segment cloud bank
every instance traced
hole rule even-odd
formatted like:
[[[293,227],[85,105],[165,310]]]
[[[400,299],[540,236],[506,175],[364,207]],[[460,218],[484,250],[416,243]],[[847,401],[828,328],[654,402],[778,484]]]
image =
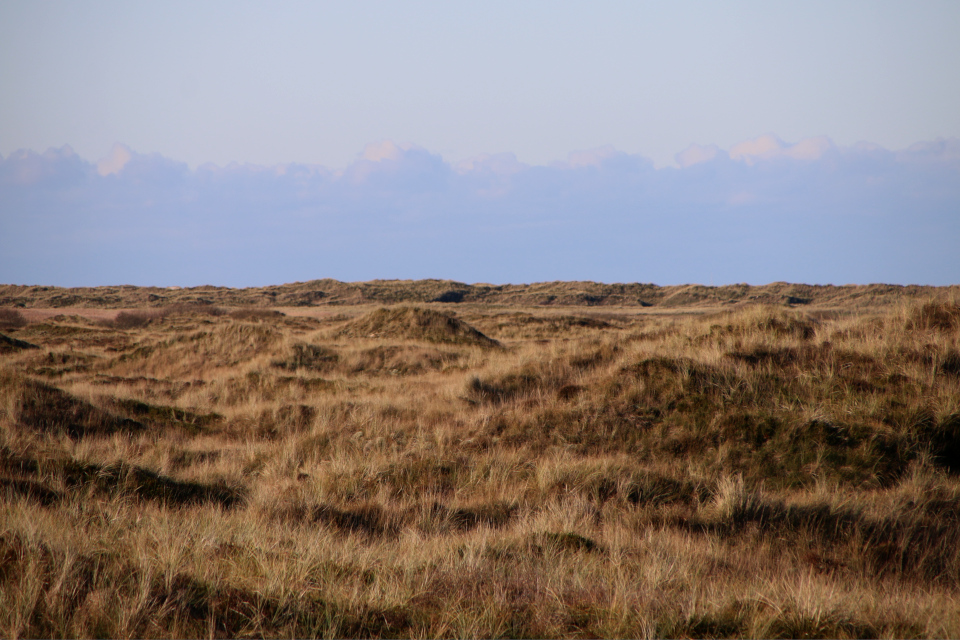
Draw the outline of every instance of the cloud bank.
[[[251,286],[327,277],[349,280],[435,277],[474,282],[527,282],[549,280],[718,284],[744,282],[956,284],[960,278],[960,139],[921,142],[898,152],[867,144],[839,148],[824,136],[789,144],[770,134],[724,149],[694,145],[676,155],[677,166],[657,169],[649,159],[607,147],[571,153],[566,160],[546,166],[527,166],[508,153],[485,155],[454,164],[422,148],[385,141],[367,146],[354,163],[341,170],[303,164],[203,166],[191,170],[186,164],[116,145],[108,157],[92,163],[65,147],[44,152],[19,151],[0,159],[0,282],[73,286],[107,284]]]

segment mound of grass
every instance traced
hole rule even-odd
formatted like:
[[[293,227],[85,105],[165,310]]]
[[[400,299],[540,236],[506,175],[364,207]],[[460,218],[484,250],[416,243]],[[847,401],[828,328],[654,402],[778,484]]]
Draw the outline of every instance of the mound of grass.
[[[471,345],[489,348],[500,347],[499,343],[454,316],[429,309],[403,306],[405,307],[381,308],[351,322],[339,331],[339,335],[352,337],[385,338],[420,340],[437,343]]]

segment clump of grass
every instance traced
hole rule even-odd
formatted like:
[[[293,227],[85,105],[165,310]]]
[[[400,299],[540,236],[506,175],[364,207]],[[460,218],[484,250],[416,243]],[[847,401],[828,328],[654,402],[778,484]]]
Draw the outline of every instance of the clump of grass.
[[[957,330],[960,326],[960,304],[944,301],[931,301],[918,306],[909,312],[906,323],[907,330],[934,330],[948,332]]]

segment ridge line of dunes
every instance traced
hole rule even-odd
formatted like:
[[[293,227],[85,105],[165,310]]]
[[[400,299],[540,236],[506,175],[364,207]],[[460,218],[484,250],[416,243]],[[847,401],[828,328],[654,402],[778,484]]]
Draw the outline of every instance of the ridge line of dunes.
[[[262,287],[236,288],[209,286],[185,287],[153,287],[129,285],[69,288],[37,285],[0,285],[0,307],[41,308],[81,307],[101,309],[159,307],[180,304],[211,304],[235,307],[293,307],[409,303],[477,303],[508,306],[601,306],[683,308],[711,307],[755,303],[794,306],[846,307],[883,306],[904,300],[941,295],[955,298],[960,296],[960,285],[938,286],[873,284],[865,285],[813,285],[778,282],[765,285],[736,284],[723,286],[689,285],[661,286],[641,283],[611,284],[592,282],[547,282],[527,284],[469,284],[448,280],[376,280],[364,282],[341,282],[330,278]]]

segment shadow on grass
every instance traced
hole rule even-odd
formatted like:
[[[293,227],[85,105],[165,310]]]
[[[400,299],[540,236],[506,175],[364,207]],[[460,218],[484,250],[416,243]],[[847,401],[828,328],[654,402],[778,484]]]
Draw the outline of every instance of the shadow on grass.
[[[139,568],[116,556],[66,555],[61,551],[27,539],[14,532],[0,533],[0,583],[16,580],[30,571],[40,586],[38,595],[26,611],[25,626],[18,631],[26,637],[64,637],[73,635],[107,637],[118,637],[125,634],[140,637],[158,636],[231,638],[252,636],[341,637],[389,638],[414,635],[415,617],[406,607],[379,607],[365,604],[343,605],[314,594],[292,598],[205,581],[186,573],[177,573],[171,576],[144,576]],[[121,608],[132,599],[140,603],[134,615],[119,616]],[[96,598],[95,594],[107,589],[118,595],[107,602]]]
[[[246,491],[242,488],[220,483],[208,484],[177,480],[146,469],[124,463],[101,465],[70,459],[36,459],[19,455],[3,447],[0,453],[0,484],[8,494],[16,495],[48,506],[68,498],[72,494],[85,491],[111,496],[126,496],[140,500],[148,500],[172,507],[196,505],[217,505],[223,508],[231,508],[242,505],[246,498]],[[63,485],[65,491],[55,491],[47,485],[51,483]]]
[[[79,438],[89,435],[107,435],[119,432],[135,432],[144,429],[144,425],[138,421],[112,414],[55,387],[35,381],[26,380],[21,382],[21,390],[18,409],[18,422],[20,426],[42,435],[66,434],[72,438]]]

